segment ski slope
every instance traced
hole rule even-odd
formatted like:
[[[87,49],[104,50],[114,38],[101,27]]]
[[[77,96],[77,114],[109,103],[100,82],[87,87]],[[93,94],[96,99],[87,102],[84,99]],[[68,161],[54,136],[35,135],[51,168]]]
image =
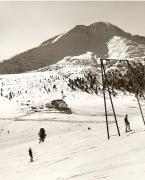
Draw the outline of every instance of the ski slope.
[[[65,98],[65,99],[73,113],[69,114],[44,112],[39,112],[17,117],[16,116],[12,119],[0,119],[0,180],[49,180],[95,180],[99,179],[112,180],[121,180],[125,179],[130,180],[145,180],[145,157],[144,153],[145,149],[145,127],[143,124],[135,98],[131,95],[121,95],[116,98],[113,98],[118,119],[121,135],[120,137],[117,136],[117,132],[112,114],[111,107],[108,100],[107,102],[108,106],[110,135],[111,137],[109,141],[107,139],[105,121],[103,102],[103,98],[101,94],[99,96],[89,95],[85,93],[79,94],[75,93]],[[45,128],[47,136],[45,142],[39,145],[38,134],[39,130],[41,127]],[[131,126],[132,132],[126,134],[123,120],[124,116],[127,112]],[[28,152],[29,147],[31,147],[34,154],[34,162],[30,164]],[[142,101],[143,110],[145,111],[145,105]],[[87,130],[89,126],[92,130]]]
[[[89,52],[79,56],[67,57],[58,63],[54,65],[32,72],[22,74],[10,75],[1,75],[0,78],[0,156],[0,180],[80,180],[95,180],[99,179],[114,180],[121,180],[125,179],[138,180],[144,180],[145,176],[145,158],[144,154],[145,144],[145,127],[141,118],[137,102],[133,95],[126,92],[126,96],[121,92],[113,99],[120,129],[121,137],[118,137],[110,103],[107,98],[110,134],[111,137],[109,141],[107,139],[103,101],[103,97],[100,91],[98,95],[92,94],[88,94],[79,90],[73,91],[67,85],[69,78],[83,77],[85,73],[90,72],[96,73],[98,80],[100,80],[100,69],[98,59],[95,54]],[[68,106],[72,110],[72,114],[67,114],[49,110],[45,107],[38,112],[31,111],[31,106],[39,107],[48,103],[52,100],[64,98]],[[38,132],[41,127],[45,128],[47,136],[44,144],[39,144]],[[125,134],[124,115],[128,114],[131,125],[132,132]],[[28,151],[31,146],[34,156],[34,162],[30,163]],[[145,104],[142,102],[143,111],[145,111]],[[109,69],[116,68],[116,64]]]

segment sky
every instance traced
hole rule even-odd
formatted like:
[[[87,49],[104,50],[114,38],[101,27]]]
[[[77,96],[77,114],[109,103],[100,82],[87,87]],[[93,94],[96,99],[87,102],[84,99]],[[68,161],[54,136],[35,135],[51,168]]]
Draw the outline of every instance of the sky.
[[[0,60],[9,58],[19,53],[40,45],[44,41],[56,35],[64,32],[72,28],[76,25],[81,24],[88,25],[97,22],[102,21],[109,22],[117,26],[130,33],[145,36],[145,1],[120,1],[105,1],[73,1],[75,2],[67,1],[31,1],[11,1],[6,2],[1,0],[0,5]]]

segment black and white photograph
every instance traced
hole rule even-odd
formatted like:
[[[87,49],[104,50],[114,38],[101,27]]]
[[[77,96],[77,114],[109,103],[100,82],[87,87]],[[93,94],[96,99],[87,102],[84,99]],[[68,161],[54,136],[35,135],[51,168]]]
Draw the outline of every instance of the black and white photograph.
[[[0,180],[145,180],[145,1],[51,1],[12,1],[0,1]]]

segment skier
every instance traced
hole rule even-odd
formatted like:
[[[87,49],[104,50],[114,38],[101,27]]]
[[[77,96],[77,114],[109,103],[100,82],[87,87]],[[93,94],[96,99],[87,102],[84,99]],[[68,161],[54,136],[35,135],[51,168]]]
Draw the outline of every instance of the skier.
[[[126,127],[125,133],[126,132],[127,132],[131,131],[130,126],[130,124],[128,120],[128,115],[126,114],[124,119]]]
[[[38,134],[39,136],[39,143],[44,142],[44,141],[46,137],[45,129],[44,128],[40,128],[40,130]]]
[[[30,162],[33,162],[33,153],[30,147],[29,150]]]

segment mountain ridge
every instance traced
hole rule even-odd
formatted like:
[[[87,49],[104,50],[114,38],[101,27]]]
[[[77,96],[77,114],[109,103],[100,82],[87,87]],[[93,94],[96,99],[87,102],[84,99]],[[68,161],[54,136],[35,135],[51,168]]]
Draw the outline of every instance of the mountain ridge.
[[[99,57],[109,57],[109,49],[107,44],[113,37],[117,36],[121,38],[125,38],[132,43],[129,45],[131,49],[133,44],[134,49],[131,57],[135,57],[144,55],[145,47],[144,49],[145,41],[145,37],[136,35],[132,35],[124,31],[118,27],[110,23],[102,22],[97,22],[88,26],[82,25],[78,25],[66,32],[53,37],[43,42],[38,46],[31,49],[13,57],[1,63],[0,70],[0,74],[12,74],[25,72],[45,67],[56,63],[62,59],[67,56],[77,56],[85,53],[89,51],[95,53]],[[144,47],[137,50],[137,54],[135,48],[139,44]],[[140,52],[141,49],[141,54]]]

